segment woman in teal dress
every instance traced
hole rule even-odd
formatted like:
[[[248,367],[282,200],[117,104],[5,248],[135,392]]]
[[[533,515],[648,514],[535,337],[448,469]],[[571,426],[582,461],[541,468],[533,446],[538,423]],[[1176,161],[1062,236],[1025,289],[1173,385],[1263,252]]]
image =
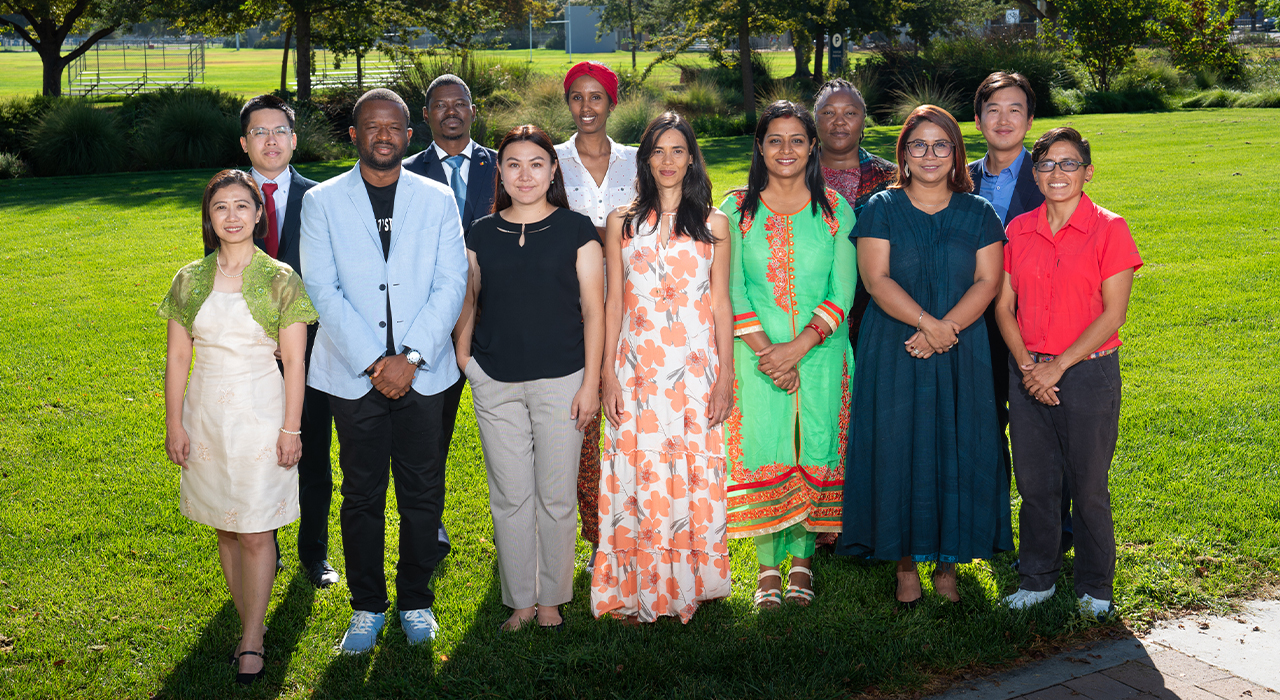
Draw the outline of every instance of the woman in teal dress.
[[[861,322],[852,412],[857,418],[850,430],[841,541],[837,553],[897,561],[897,601],[911,605],[922,597],[917,562],[938,562],[933,575],[934,590],[954,602],[959,601],[955,565],[1012,549],[1009,486],[1000,456],[987,329],[981,319],[1001,280],[1004,231],[991,204],[972,194],[960,129],[950,114],[928,104],[916,109],[905,122],[897,143],[898,179],[889,189],[872,197],[860,214],[852,236],[858,239],[859,272],[873,300]]]

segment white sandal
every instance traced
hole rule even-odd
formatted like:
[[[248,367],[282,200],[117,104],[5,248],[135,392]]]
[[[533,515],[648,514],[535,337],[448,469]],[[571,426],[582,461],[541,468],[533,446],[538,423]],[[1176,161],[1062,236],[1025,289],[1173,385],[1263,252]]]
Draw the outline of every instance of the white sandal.
[[[781,607],[783,601],[781,589],[775,588],[761,591],[758,586],[754,595],[754,600],[755,606],[759,609],[764,609],[764,604],[772,604],[772,607]],[[775,568],[759,571],[757,579],[758,582],[770,577],[776,576],[781,580],[781,573],[779,569]]]
[[[812,602],[815,596],[814,591],[808,588],[804,588],[797,585],[789,584],[785,596],[786,601],[803,602],[804,606]],[[798,573],[807,574],[810,578],[810,585],[812,585],[813,578],[813,574],[812,570],[806,567],[794,565],[790,567],[788,574],[788,581],[793,573]]]

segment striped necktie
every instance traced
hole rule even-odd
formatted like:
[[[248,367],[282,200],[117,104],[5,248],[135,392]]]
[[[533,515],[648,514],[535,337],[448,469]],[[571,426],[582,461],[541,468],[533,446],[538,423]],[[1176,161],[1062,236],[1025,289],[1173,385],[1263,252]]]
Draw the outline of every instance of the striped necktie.
[[[446,158],[445,161],[452,169],[450,180],[450,186],[453,192],[457,205],[460,218],[464,215],[465,208],[467,184],[464,182],[460,172],[461,165],[466,161],[467,156],[460,154]]]

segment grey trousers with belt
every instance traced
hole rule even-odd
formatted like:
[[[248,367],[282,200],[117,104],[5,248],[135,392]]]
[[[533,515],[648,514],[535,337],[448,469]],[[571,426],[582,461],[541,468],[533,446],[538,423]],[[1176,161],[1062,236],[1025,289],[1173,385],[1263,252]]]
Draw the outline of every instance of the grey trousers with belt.
[[[1014,360],[1010,357],[1010,433],[1013,467],[1021,497],[1019,557],[1020,588],[1031,591],[1044,591],[1056,584],[1062,564],[1062,489],[1065,481],[1073,497],[1072,520],[1075,546],[1074,575],[1076,597],[1087,594],[1098,600],[1111,600],[1116,558],[1116,546],[1107,477],[1117,443],[1121,398],[1120,358],[1118,353],[1081,362],[1067,370],[1058,383],[1060,406],[1046,406],[1030,395],[1022,384],[1022,375]]]
[[[464,370],[472,388],[473,402],[485,459],[491,512],[493,517],[503,603],[512,609],[558,605],[571,601],[577,519],[576,482],[583,435],[570,416],[572,400],[582,384],[583,370],[564,377],[509,383],[492,379],[473,358]]]

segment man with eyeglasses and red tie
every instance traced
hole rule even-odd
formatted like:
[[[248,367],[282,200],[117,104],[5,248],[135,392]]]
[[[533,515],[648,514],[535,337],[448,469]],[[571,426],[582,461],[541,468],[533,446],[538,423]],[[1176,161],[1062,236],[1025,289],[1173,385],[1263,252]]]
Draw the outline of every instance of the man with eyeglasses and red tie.
[[[318,183],[301,175],[291,164],[297,141],[294,110],[278,97],[267,94],[252,98],[243,106],[240,116],[242,131],[240,145],[250,159],[250,174],[261,191],[268,225],[266,238],[254,241],[272,257],[287,264],[300,275],[300,214],[303,195]],[[300,514],[298,540],[299,563],[313,585],[323,588],[338,582],[340,577],[327,560],[328,523],[333,484],[330,457],[332,421],[328,395],[308,385],[305,391],[301,429],[302,456],[298,465]],[[312,323],[308,328],[305,362],[308,369],[318,326]],[[283,567],[277,540],[277,568]]]

